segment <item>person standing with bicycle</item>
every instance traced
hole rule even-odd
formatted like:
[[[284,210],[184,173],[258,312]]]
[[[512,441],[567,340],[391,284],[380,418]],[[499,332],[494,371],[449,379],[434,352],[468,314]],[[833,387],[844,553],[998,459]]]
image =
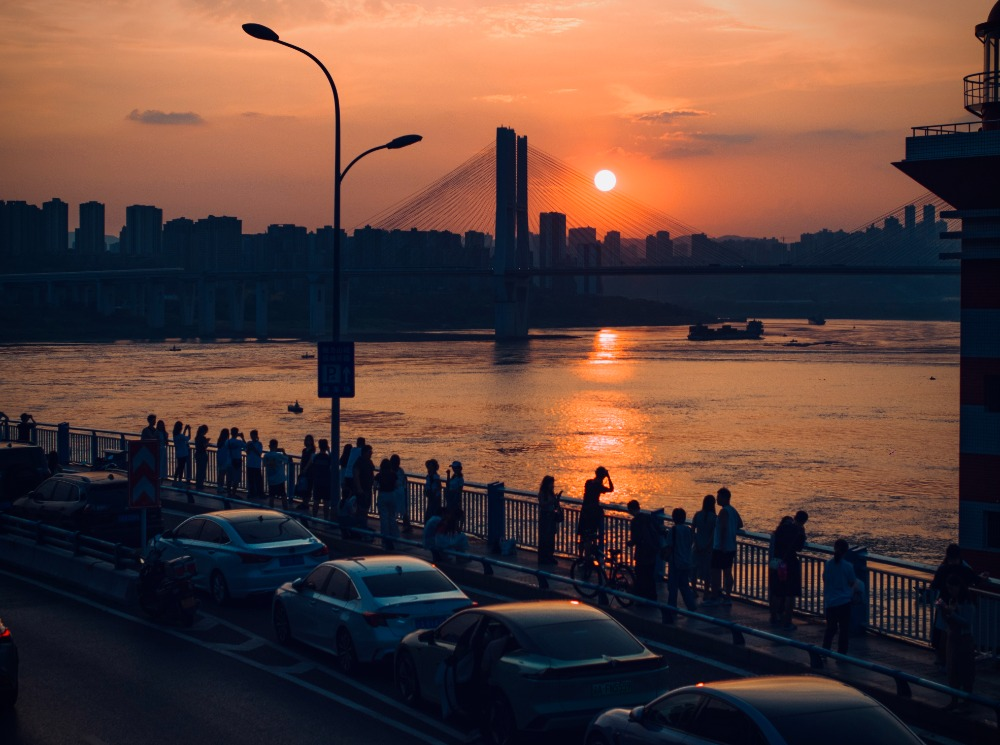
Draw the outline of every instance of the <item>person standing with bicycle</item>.
[[[600,499],[603,494],[613,492],[614,486],[607,469],[599,465],[595,471],[595,477],[586,481],[577,529],[578,540],[582,554],[591,544],[603,548],[604,538],[604,509]]]

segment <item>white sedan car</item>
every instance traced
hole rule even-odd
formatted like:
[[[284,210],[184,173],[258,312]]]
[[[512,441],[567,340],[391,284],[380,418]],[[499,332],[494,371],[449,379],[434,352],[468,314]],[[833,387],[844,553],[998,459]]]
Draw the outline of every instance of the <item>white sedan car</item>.
[[[282,585],[275,593],[272,605],[272,619],[277,639],[284,644],[294,638],[306,644],[335,654],[340,669],[346,673],[353,673],[360,662],[374,662],[392,654],[403,637],[414,630],[436,627],[456,611],[472,606],[473,602],[443,573],[432,564],[418,558],[402,555],[354,557],[329,561],[319,565],[307,577]]]
[[[277,511],[256,509],[236,509],[196,515],[186,520],[172,530],[168,530],[152,539],[151,547],[162,551],[162,559],[167,560],[183,555],[190,555],[196,564],[195,586],[209,591],[215,601],[221,604],[232,598],[272,592],[283,583],[305,575],[328,556],[328,547],[295,519]]]

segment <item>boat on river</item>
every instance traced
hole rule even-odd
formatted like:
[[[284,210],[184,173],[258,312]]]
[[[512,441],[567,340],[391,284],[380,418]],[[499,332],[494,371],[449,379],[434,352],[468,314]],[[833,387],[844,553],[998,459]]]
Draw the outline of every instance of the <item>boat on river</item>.
[[[808,324],[813,325],[825,325],[826,321],[822,315],[815,315],[807,318]]]
[[[724,324],[718,327],[714,327],[703,324],[697,324],[689,327],[688,340],[699,341],[760,339],[764,334],[763,323],[759,320],[755,319],[747,322],[745,328],[741,329],[729,324]]]
[[[296,399],[295,404],[289,404],[287,407],[288,412],[296,414],[300,414],[304,411],[302,407]]]

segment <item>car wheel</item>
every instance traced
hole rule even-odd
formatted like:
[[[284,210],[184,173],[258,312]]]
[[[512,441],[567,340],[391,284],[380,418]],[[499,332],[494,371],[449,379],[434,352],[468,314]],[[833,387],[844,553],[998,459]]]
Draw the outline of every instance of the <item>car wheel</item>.
[[[272,619],[275,636],[278,642],[284,645],[290,643],[293,638],[289,618],[287,612],[282,603],[276,602],[272,614]]]
[[[345,674],[351,675],[355,673],[359,663],[355,646],[352,637],[346,628],[342,628],[337,632],[336,643],[336,657],[338,666],[341,672]]]
[[[416,665],[411,654],[401,650],[396,656],[394,668],[395,672],[395,687],[400,699],[408,705],[415,706],[421,699],[419,680]]]
[[[222,605],[226,604],[229,599],[229,591],[227,583],[222,573],[217,570],[210,575],[209,585],[210,593],[213,599],[217,604]]]
[[[489,745],[511,745],[518,741],[519,733],[512,708],[507,698],[501,692],[493,691],[487,704],[482,726],[482,735]]]

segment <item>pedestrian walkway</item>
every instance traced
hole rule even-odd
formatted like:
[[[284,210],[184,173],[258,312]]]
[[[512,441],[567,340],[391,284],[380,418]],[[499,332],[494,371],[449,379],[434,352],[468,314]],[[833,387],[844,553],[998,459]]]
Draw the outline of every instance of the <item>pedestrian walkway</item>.
[[[808,673],[828,675],[865,689],[879,697],[893,697],[898,704],[926,717],[929,710],[954,722],[957,742],[1000,742],[997,723],[1000,712],[1000,660],[984,657],[977,662],[975,694],[996,703],[992,707],[976,702],[957,711],[947,710],[951,695],[918,683],[924,681],[946,687],[946,670],[935,663],[933,650],[868,632],[850,639],[849,659],[829,658],[814,668],[816,648],[821,646],[825,625],[821,619],[796,617],[796,632],[777,631],[770,625],[768,608],[737,599],[730,605],[702,606],[691,616],[682,607],[674,624],[664,624],[659,608],[637,604],[625,610],[614,604],[607,609],[643,635],[679,649],[725,661],[735,669],[765,670],[770,673]],[[490,552],[485,541],[470,537],[469,559],[443,558],[439,563],[455,580],[488,593],[517,598],[566,597],[579,598],[569,579],[570,559],[562,557],[557,566],[538,567],[535,552],[520,550],[508,557]],[[382,552],[380,540],[341,540],[336,524],[297,511],[292,514],[308,521],[311,529],[330,538],[335,553],[353,554]],[[198,511],[220,509],[218,498],[197,495],[191,505],[184,494],[164,489],[165,507]],[[423,547],[420,527],[415,525],[411,534],[396,539],[396,552],[431,558]],[[900,696],[900,685],[892,676],[866,668],[867,665],[901,673],[909,682],[910,700]],[[659,583],[659,601],[665,603],[666,583]],[[374,537],[378,520],[369,520]]]

